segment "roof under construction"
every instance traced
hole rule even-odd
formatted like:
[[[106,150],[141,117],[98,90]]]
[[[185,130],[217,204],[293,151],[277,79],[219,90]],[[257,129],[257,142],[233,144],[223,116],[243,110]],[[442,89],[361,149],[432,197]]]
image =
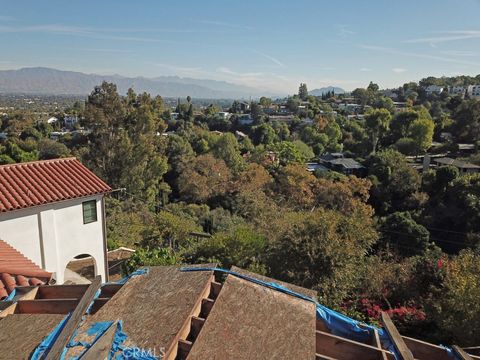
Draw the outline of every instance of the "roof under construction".
[[[300,359],[348,360],[367,359],[414,359],[423,360],[480,359],[473,351],[456,347],[448,348],[401,336],[387,315],[383,315],[383,329],[356,322],[320,305],[315,301],[315,292],[254,274],[238,268],[230,270],[217,269],[210,265],[182,267],[177,266],[153,267],[138,271],[123,281],[101,285],[98,277],[89,285],[44,285],[36,287],[18,287],[14,299],[0,302],[0,359],[47,359],[70,358],[95,359],[114,358],[121,353],[132,359]]]

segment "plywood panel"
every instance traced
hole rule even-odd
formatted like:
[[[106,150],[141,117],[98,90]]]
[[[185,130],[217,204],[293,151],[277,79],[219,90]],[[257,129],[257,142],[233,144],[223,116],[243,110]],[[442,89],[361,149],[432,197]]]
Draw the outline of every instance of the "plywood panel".
[[[240,268],[234,266],[230,269],[233,271],[246,276],[263,281],[270,282],[274,282],[283,286],[292,291],[297,292],[310,298],[317,299],[317,291],[301,287],[290,283],[286,283],[281,281],[264,276],[256,274]]]
[[[315,359],[315,327],[316,323],[315,304],[229,275],[226,280],[215,303],[198,336],[194,343],[187,359],[201,360],[224,359]]]
[[[1,321],[0,330],[0,360],[28,359],[32,353],[39,344],[63,319],[65,315],[39,314],[13,314],[6,317]]]
[[[123,329],[128,336],[127,345],[136,346],[140,348],[147,349],[158,355],[167,349],[182,326],[188,320],[191,311],[204,289],[214,278],[212,271],[190,272],[181,272],[177,266],[166,266],[164,267],[151,267],[149,273],[131,279],[96,313],[88,317],[75,340],[82,340],[82,332],[89,328],[92,323],[102,321],[110,321],[123,320]],[[69,355],[75,353],[75,349],[72,349]]]

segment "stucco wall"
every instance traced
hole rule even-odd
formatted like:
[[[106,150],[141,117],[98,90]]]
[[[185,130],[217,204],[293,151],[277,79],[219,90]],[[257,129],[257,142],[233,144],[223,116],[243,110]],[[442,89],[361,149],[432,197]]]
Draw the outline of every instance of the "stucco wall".
[[[57,283],[63,283],[65,269],[69,261],[78,255],[88,254],[94,257],[96,264],[96,274],[102,275],[102,280],[106,280],[105,273],[103,229],[102,196],[97,196],[71,200],[0,214],[0,238],[10,244],[43,268],[54,273]],[[83,224],[82,202],[96,199],[97,211],[97,221],[87,224]]]

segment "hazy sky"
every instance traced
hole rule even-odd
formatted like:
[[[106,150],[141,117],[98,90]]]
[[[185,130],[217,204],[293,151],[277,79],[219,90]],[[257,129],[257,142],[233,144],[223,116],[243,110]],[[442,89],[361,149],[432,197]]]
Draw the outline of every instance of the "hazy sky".
[[[93,73],[151,77],[167,75],[223,80],[275,91],[296,92],[300,82],[307,82],[309,89],[333,84],[348,89],[367,85],[371,79],[382,87],[392,87],[427,76],[475,75],[480,73],[480,0],[364,0],[323,1],[243,0],[194,1],[190,0],[165,1],[155,0],[60,0],[0,0],[0,69],[40,66]]]

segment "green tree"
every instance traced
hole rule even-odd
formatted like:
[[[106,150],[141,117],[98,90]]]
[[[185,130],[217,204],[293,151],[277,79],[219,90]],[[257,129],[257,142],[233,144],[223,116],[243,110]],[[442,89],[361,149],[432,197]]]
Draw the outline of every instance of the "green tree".
[[[405,257],[423,254],[432,244],[431,244],[429,239],[430,235],[427,229],[423,226],[417,223],[411,216],[409,212],[396,212],[387,216],[381,223],[380,231],[381,233],[381,246],[394,251],[398,254]]]
[[[47,139],[41,139],[38,144],[39,155],[38,156],[39,160],[43,160],[59,158],[68,157],[70,154],[70,150],[63,144],[56,141],[51,140]]]
[[[389,128],[390,120],[391,122],[392,117],[389,111],[385,109],[377,109],[368,114],[367,114],[365,123],[367,132],[369,133],[371,139],[372,149],[372,153],[375,153],[380,139],[385,135]]]
[[[233,172],[237,172],[243,169],[246,163],[240,153],[240,146],[235,136],[231,133],[227,133],[220,136],[213,146],[212,151],[215,157],[224,160],[227,165]]]
[[[356,285],[359,274],[358,270],[371,246],[376,242],[377,236],[372,219],[354,215],[344,215],[332,210],[318,209],[311,212],[284,213],[272,220],[271,229],[273,234],[269,235],[272,240],[267,251],[269,271],[272,277],[319,291],[319,298],[321,303],[332,306],[338,306],[352,291]]]
[[[308,91],[306,83],[301,83],[299,87],[298,95],[299,97],[302,101],[306,101],[308,97]]]

